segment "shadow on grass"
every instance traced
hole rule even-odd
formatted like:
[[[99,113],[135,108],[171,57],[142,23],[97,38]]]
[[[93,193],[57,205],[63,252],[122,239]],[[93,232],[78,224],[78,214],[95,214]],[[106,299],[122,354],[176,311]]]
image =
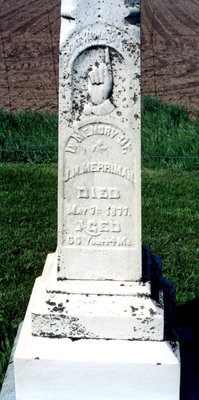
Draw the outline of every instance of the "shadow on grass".
[[[198,331],[199,333],[198,322],[199,298],[195,299],[195,300],[188,302],[182,306],[178,306],[177,311],[179,327],[179,339],[180,343],[181,363],[181,400],[199,400],[199,338]]]

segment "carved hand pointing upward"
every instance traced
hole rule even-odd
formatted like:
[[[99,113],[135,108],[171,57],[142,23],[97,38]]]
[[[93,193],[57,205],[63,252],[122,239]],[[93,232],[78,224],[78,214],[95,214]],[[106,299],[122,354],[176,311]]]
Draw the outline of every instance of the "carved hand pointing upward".
[[[112,89],[113,83],[112,72],[109,53],[109,48],[107,47],[105,51],[105,63],[100,63],[98,67],[94,66],[93,65],[92,71],[89,72],[88,77],[88,91],[91,98],[92,104],[97,105],[102,104],[105,100],[109,98]]]

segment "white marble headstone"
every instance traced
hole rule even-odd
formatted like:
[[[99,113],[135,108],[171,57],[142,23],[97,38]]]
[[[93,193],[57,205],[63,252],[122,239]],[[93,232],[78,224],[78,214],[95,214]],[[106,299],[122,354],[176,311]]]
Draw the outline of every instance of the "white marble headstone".
[[[58,215],[58,252],[48,255],[42,276],[36,280],[14,357],[16,400],[63,400],[146,399],[179,400],[179,384],[180,374],[177,342],[173,342],[173,347],[165,340],[164,309],[165,292],[173,292],[161,277],[160,260],[152,257],[150,251],[146,252],[144,264],[148,269],[146,281],[142,280],[141,255],[140,142],[140,43],[139,4],[137,0],[62,0],[62,9],[60,65],[59,138],[59,192]]]
[[[140,180],[140,27],[138,23],[139,15],[139,1],[113,0],[100,1],[86,0],[62,0],[62,13],[60,55],[59,141],[59,175],[58,238],[58,280],[72,279],[93,280],[126,280],[137,281],[141,279],[141,219]]]

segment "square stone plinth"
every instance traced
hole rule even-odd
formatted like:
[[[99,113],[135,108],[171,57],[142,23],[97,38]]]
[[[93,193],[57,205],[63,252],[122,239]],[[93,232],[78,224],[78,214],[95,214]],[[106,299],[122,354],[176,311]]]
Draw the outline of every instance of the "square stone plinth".
[[[117,400],[179,400],[180,368],[177,342],[173,347],[167,342],[111,340],[81,340],[73,341],[69,339],[54,339],[33,337],[30,333],[30,319],[26,317],[17,346],[14,359],[16,391],[16,400]]]
[[[68,280],[63,282],[56,281],[56,253],[48,255],[43,274],[36,280],[29,304],[28,313],[31,314],[31,331],[34,336],[56,338],[85,339],[105,339],[128,340],[145,340],[162,341],[164,338],[164,316],[163,305],[161,301],[162,293],[160,289],[160,297],[159,301],[154,301],[151,297],[151,291],[150,282],[130,282],[122,281],[118,282],[108,281],[104,282],[100,281],[72,281]]]

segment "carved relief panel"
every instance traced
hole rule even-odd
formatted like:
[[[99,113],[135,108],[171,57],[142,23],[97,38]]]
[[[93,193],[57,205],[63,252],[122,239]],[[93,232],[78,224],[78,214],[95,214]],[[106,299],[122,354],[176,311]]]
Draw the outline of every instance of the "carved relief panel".
[[[124,86],[119,88],[118,76],[122,76],[121,70],[122,58],[115,50],[108,47],[98,46],[97,48],[93,47],[83,51],[74,64],[73,71],[72,87],[73,89],[73,115],[75,120],[79,120],[87,115],[105,116],[113,112],[117,108],[118,90],[120,91],[120,95],[124,94],[125,90]],[[117,71],[117,66],[119,67]]]

